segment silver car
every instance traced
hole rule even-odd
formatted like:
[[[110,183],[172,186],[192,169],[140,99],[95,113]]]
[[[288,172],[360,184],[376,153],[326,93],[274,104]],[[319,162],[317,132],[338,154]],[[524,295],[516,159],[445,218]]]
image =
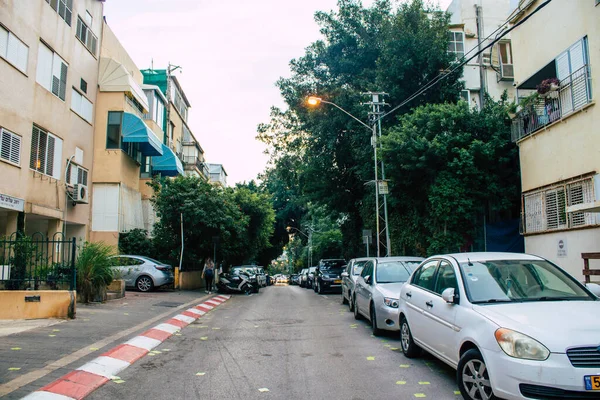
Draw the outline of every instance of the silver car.
[[[350,311],[353,311],[354,307],[352,299],[355,285],[357,279],[360,275],[365,264],[365,263],[372,258],[356,258],[349,261],[345,271],[341,274],[342,278],[342,304],[348,304]]]
[[[402,285],[407,281],[412,273],[424,259],[417,257],[381,257],[371,259],[365,264],[361,274],[357,279],[353,297],[355,319],[361,319],[363,315],[371,322],[373,334],[378,336],[384,330],[399,331],[399,298]]]
[[[133,287],[142,292],[146,292],[150,291],[154,288],[170,284],[174,282],[173,267],[148,257],[131,255],[121,255],[111,257],[112,261],[112,268],[118,271],[125,281],[126,286]]]

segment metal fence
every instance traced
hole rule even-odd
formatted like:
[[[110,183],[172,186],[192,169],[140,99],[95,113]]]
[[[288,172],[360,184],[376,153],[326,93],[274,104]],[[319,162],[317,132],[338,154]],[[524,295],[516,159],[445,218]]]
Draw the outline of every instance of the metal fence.
[[[561,119],[591,102],[592,98],[591,93],[591,83],[589,69],[589,65],[586,65],[561,81],[558,90],[549,92],[543,96],[538,97],[534,102],[518,113],[512,122],[511,132],[512,140],[516,142],[522,138],[527,136],[540,129]]]
[[[19,235],[14,232],[11,236],[0,239],[0,290],[76,290],[76,270],[75,266],[76,252],[76,239],[66,240],[61,233],[57,233],[50,239],[39,233],[29,236]]]

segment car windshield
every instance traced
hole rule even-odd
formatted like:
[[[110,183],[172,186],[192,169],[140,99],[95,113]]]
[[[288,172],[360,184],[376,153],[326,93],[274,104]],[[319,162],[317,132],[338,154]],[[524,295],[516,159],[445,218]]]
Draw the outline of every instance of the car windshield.
[[[314,272],[316,268],[317,267],[310,267],[308,271],[308,273],[314,273]]]
[[[595,300],[576,281],[561,270],[546,260],[494,260],[463,263],[460,265],[468,296],[471,302],[478,303],[513,302],[538,301]]]
[[[421,261],[403,261],[404,265],[409,269],[411,273],[421,264]]]
[[[319,267],[321,270],[340,269],[346,264],[344,260],[322,260]]]
[[[377,283],[389,283],[406,282],[410,275],[409,271],[408,271],[401,261],[393,261],[391,262],[380,262],[377,266],[376,275],[376,279]]]

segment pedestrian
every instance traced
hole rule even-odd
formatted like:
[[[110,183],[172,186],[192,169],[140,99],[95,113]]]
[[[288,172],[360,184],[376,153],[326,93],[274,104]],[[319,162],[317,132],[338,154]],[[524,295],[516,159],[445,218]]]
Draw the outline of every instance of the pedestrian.
[[[209,294],[213,293],[212,292],[212,288],[214,276],[214,263],[210,257],[208,258],[207,258],[202,272],[202,276],[205,280],[206,287],[205,288],[205,292]]]

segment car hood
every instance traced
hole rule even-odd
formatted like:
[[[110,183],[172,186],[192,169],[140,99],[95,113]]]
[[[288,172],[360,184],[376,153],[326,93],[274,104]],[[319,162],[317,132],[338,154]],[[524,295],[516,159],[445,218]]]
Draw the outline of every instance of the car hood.
[[[547,301],[545,302],[531,302],[503,304],[473,305],[473,310],[492,321],[500,327],[511,329],[529,336],[541,342],[552,352],[565,353],[568,347],[592,345],[596,346],[600,344],[600,327],[596,317],[600,312],[600,301]]]
[[[400,294],[401,288],[404,284],[404,282],[399,282],[397,283],[389,283],[377,284],[376,289],[381,293],[383,297],[388,297],[396,299],[400,299]]]

